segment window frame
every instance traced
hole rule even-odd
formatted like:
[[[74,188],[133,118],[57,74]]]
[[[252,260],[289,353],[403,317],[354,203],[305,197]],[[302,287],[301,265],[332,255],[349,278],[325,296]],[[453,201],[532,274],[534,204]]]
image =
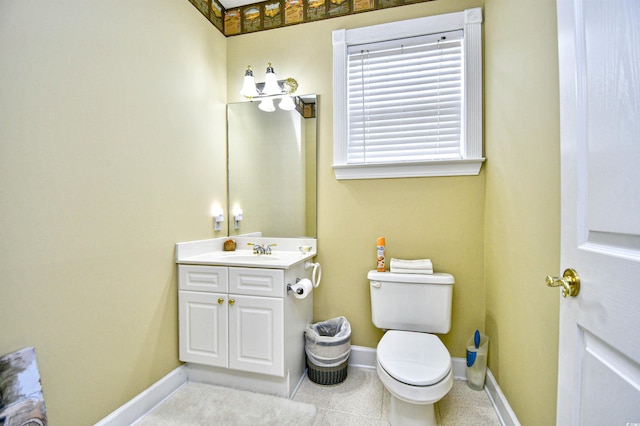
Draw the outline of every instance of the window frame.
[[[395,22],[359,28],[334,30],[332,34],[333,52],[333,112],[334,140],[333,167],[337,180],[358,179],[445,176],[478,175],[484,160],[482,148],[482,41],[481,34],[482,8],[465,9],[465,11]],[[463,30],[464,83],[462,135],[461,150],[463,158],[455,160],[439,160],[416,162],[378,163],[365,163],[351,164],[347,163],[348,141],[347,79],[347,52],[349,46],[438,33],[442,33],[457,30]]]

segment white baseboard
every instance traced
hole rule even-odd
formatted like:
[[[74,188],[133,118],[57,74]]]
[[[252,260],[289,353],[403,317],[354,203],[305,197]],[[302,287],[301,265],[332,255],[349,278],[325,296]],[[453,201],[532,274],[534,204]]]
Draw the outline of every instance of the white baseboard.
[[[130,426],[163,401],[189,380],[188,364],[184,364],[171,372],[99,422],[94,426]],[[520,426],[519,422],[490,370],[488,368],[485,383],[485,390],[501,421],[504,426]],[[376,368],[376,349],[353,345],[351,349],[349,360],[349,366],[361,368]],[[452,358],[453,373],[456,380],[466,380],[466,360],[462,358]]]
[[[351,345],[351,349],[348,361],[348,365],[353,367],[366,368],[376,368],[376,350],[377,349],[373,348]]]
[[[503,425],[508,426],[520,426],[520,423],[501,390],[495,378],[489,369],[487,369],[485,384],[485,389]]]
[[[171,395],[179,388],[186,383],[188,378],[186,368],[182,365],[171,372],[116,410],[100,421],[94,426],[130,426]]]
[[[276,396],[284,398],[290,398],[294,387],[297,385],[297,381],[292,383],[291,371],[287,370],[283,377],[264,375],[218,367],[213,367],[191,363],[186,363],[187,374],[189,382],[201,383],[249,391]]]
[[[461,380],[467,380],[466,362],[466,358],[460,358],[452,357],[452,364],[454,379]]]

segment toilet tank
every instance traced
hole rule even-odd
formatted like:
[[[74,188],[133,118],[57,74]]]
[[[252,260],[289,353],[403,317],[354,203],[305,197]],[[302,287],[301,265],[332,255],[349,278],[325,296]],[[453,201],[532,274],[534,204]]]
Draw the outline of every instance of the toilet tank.
[[[432,333],[445,334],[449,332],[451,325],[452,293],[454,281],[454,277],[448,273],[420,274],[402,274],[387,272],[370,271],[367,276],[370,282],[372,317],[374,325],[380,329],[417,331]]]

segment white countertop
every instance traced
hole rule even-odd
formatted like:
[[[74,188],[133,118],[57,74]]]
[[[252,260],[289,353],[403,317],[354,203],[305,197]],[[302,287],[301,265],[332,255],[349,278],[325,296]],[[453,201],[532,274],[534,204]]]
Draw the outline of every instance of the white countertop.
[[[297,264],[311,259],[316,256],[317,244],[316,239],[306,238],[277,238],[240,236],[231,238],[236,241],[237,251],[223,251],[223,244],[227,237],[205,240],[201,240],[176,244],[176,263],[183,264],[253,267],[287,269]],[[271,254],[253,254],[252,250],[247,249],[249,243],[261,244],[265,245],[274,244]],[[304,246],[310,247],[310,251],[304,253],[299,249]]]

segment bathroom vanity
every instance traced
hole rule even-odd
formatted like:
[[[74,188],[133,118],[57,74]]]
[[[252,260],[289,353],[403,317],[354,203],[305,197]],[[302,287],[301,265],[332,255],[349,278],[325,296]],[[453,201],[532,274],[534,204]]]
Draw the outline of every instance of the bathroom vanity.
[[[309,293],[303,298],[296,297],[287,287],[304,278],[311,279],[314,269],[310,261],[316,254],[316,239],[236,237],[237,247],[244,248],[248,243],[263,244],[276,244],[271,254],[255,254],[250,250],[222,251],[224,238],[176,244],[176,260],[178,264],[179,314],[179,358],[188,365],[191,380],[282,396],[290,397],[303,377],[305,368],[304,341],[304,328],[313,318],[313,294]],[[305,247],[309,252],[302,252],[299,247]]]

